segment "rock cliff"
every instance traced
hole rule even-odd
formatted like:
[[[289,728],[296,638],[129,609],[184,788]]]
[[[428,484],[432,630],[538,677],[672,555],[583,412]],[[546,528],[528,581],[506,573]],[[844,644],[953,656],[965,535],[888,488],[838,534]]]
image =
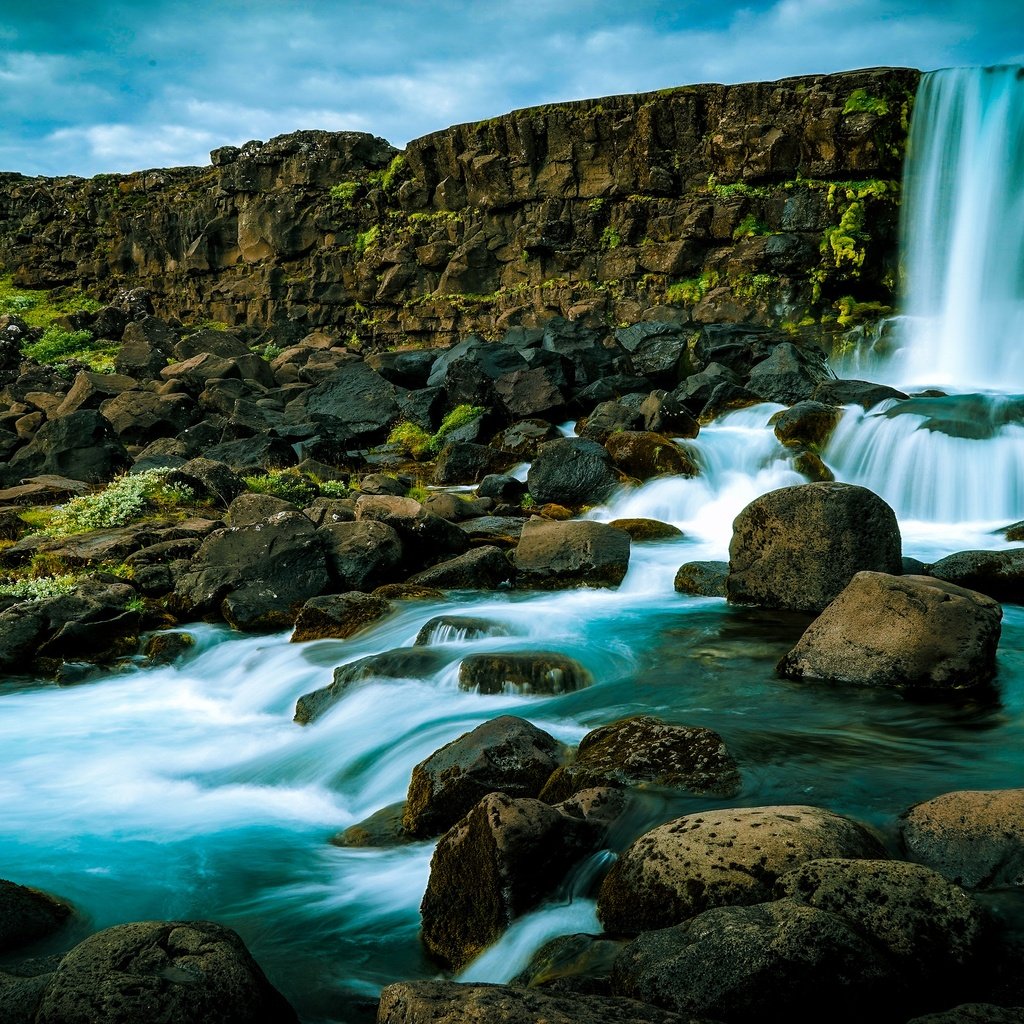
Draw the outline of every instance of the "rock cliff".
[[[125,285],[147,287],[160,315],[228,323],[285,343],[319,328],[343,344],[369,351],[402,344],[436,344],[474,333],[493,337],[513,325],[535,326],[557,315],[610,327],[652,318],[683,323],[748,322],[778,325],[794,337],[825,341],[892,304],[900,176],[909,112],[919,73],[903,69],[874,69],[733,86],[704,85],[533,108],[437,132],[411,142],[403,153],[372,135],[307,131],[213,151],[211,165],[81,179],[0,175],[0,263],[21,287],[75,285],[103,298]]]

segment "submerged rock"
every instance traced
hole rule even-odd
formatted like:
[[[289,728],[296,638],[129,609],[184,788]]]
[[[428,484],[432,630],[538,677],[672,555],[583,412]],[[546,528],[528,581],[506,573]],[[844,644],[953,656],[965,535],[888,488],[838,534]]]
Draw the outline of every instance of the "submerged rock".
[[[69,921],[73,914],[72,906],[43,891],[0,879],[0,954],[4,954],[44,939],[60,931]]]
[[[933,690],[959,689],[987,684],[994,677],[1002,611],[996,602],[980,594],[929,577],[888,575],[876,572],[859,572],[842,592],[808,628],[794,648],[779,662],[778,674],[794,679]]]
[[[820,613],[862,569],[894,574],[901,573],[901,537],[894,512],[882,499],[865,488],[841,483],[814,483],[777,489],[754,500],[735,519],[731,544],[727,589],[730,602]]]
[[[475,690],[483,695],[513,692],[524,694],[557,694],[571,692],[590,685],[593,681],[591,674],[575,660],[561,654],[545,652],[511,653],[470,654],[462,660],[459,673],[459,687],[463,690]]]
[[[422,626],[417,634],[414,644],[418,646],[474,639],[491,636],[507,636],[511,634],[510,628],[502,623],[479,617],[455,615],[441,615],[430,619]]]
[[[624,946],[624,941],[607,939],[602,936],[579,933],[555,937],[535,951],[525,969],[511,982],[533,989],[541,988],[549,992],[606,995],[610,994],[612,965]]]
[[[484,723],[440,748],[413,769],[403,823],[408,833],[420,837],[437,835],[453,825],[487,794],[500,791],[511,797],[536,797],[563,757],[561,745],[551,736],[521,718],[503,716]]]

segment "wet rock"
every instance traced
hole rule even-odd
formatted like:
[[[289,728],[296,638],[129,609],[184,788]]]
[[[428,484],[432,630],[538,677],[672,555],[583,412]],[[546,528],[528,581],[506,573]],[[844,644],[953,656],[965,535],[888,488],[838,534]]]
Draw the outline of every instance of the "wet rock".
[[[835,477],[831,470],[827,467],[819,455],[811,451],[803,451],[793,456],[793,468],[811,483],[833,482]]]
[[[698,413],[698,422],[703,425],[710,423],[727,413],[750,407],[761,403],[761,397],[744,387],[730,383],[723,383],[714,388],[707,401]]]
[[[739,788],[739,771],[721,736],[703,727],[671,725],[651,716],[635,716],[601,727],[583,736],[574,759],[554,771],[540,795],[546,802],[557,802],[592,787],[654,787],[701,795],[734,796]]]
[[[657,476],[674,475],[692,477],[700,474],[697,465],[681,447],[667,438],[645,431],[621,431],[608,436],[605,446],[617,468],[628,475],[641,480],[646,480]]]
[[[867,411],[886,399],[904,400],[908,398],[906,394],[888,386],[859,380],[826,380],[816,386],[811,397],[812,401],[835,406],[860,405]]]
[[[724,906],[710,909],[677,926],[646,932],[626,946],[613,966],[612,983],[614,992],[647,1001],[674,1011],[739,1024],[764,1016],[768,1007],[789,1021],[811,1024],[824,1020],[854,1023],[871,1016],[898,984],[880,953],[840,917],[789,899],[749,906]]]
[[[751,368],[746,387],[763,400],[791,405],[809,399],[819,384],[831,379],[825,367],[824,355],[818,350],[799,349],[789,341],[775,346],[769,356],[757,363]]]
[[[271,986],[235,931],[210,922],[146,922],[118,925],[90,936],[65,956],[41,997],[36,1024],[91,1024],[96,1021],[147,1021],[180,1024],[295,1024],[297,1017],[279,992]]]
[[[674,579],[674,589],[678,592],[696,596],[727,597],[726,585],[729,569],[728,563],[719,561],[696,561],[686,563],[679,568]]]
[[[629,564],[630,538],[626,532],[604,524],[590,521],[551,522],[532,518],[525,524],[514,555],[518,587],[526,589],[564,589],[578,586],[613,587],[622,582]]]
[[[403,550],[407,559],[422,565],[434,564],[447,556],[461,554],[469,548],[469,542],[464,532],[456,526],[425,510],[420,503],[411,498],[390,496],[375,496],[361,495],[356,502],[356,521],[371,521],[380,522],[392,527],[403,541]]]
[[[741,512],[734,522],[727,590],[730,602],[820,613],[862,569],[898,575],[901,571],[901,539],[894,512],[882,499],[865,488],[839,483],[815,483],[778,489],[756,499]]]
[[[194,636],[189,633],[176,631],[158,633],[149,637],[144,647],[143,652],[152,664],[172,664],[180,658],[193,651],[196,643]]]
[[[392,612],[390,602],[366,593],[352,592],[311,598],[301,608],[295,621],[295,627],[290,639],[293,643],[332,638],[346,639],[378,622]]]
[[[528,490],[538,504],[553,502],[569,506],[580,506],[598,503],[607,499],[619,482],[612,464],[611,455],[598,443],[582,438],[560,438],[540,446],[528,473]]]
[[[769,421],[769,425],[773,426],[776,437],[784,446],[792,448],[809,448],[815,451],[821,451],[826,445],[844,413],[841,408],[813,401],[801,401],[789,408],[775,413]]]
[[[358,484],[360,493],[368,495],[381,495],[404,496],[409,489],[406,481],[381,473],[372,473],[361,477]]]
[[[506,624],[483,618],[457,615],[441,615],[430,619],[420,629],[415,640],[415,645],[419,646],[450,642],[455,642],[493,636],[511,636],[511,631]]]
[[[444,600],[447,595],[442,591],[435,588],[404,583],[391,583],[377,587],[371,592],[376,596],[382,597],[391,600],[411,600],[434,601]]]
[[[500,791],[485,796],[469,813],[442,836],[432,857],[430,874],[422,905],[422,940],[429,954],[447,969],[460,970],[500,936],[511,921],[533,907],[562,880],[570,866],[590,850],[598,835],[592,825],[533,798],[512,798]]]
[[[509,560],[500,548],[493,546],[480,546],[414,574],[408,579],[409,584],[449,589],[464,589],[495,590],[511,582],[514,570]]]
[[[683,537],[683,531],[673,525],[656,520],[643,518],[633,518],[631,519],[618,519],[611,521],[608,525],[628,533],[632,541],[657,541],[677,539]]]
[[[321,526],[319,532],[326,552],[329,569],[339,588],[346,591],[368,591],[394,578],[403,562],[404,553],[402,541],[397,531],[385,523],[372,520],[336,522]]]
[[[0,955],[25,947],[55,934],[65,927],[74,912],[67,903],[43,891],[0,879]]]
[[[405,831],[402,825],[405,802],[401,801],[378,810],[362,821],[349,827],[339,834],[331,838],[332,845],[348,848],[381,848],[408,844],[414,840]]]
[[[540,445],[561,436],[556,428],[548,421],[541,419],[519,420],[496,435],[491,442],[492,446],[510,455],[526,459],[531,459]]]
[[[708,811],[684,816],[644,834],[624,852],[602,884],[598,902],[598,912],[607,932],[627,934],[670,926],[715,906],[756,904],[771,899],[777,878],[807,861],[825,857],[884,858],[880,844],[864,827],[849,819],[820,808],[796,805]]]
[[[780,662],[778,672],[787,678],[915,689],[946,690],[981,686],[993,679],[1002,614],[999,604],[980,594],[929,577],[888,575],[883,573],[859,572],[840,594],[808,628],[794,648]]]
[[[972,889],[1018,887],[1024,884],[1024,789],[949,792],[911,807],[901,818],[899,827],[901,839],[908,857],[939,872],[959,885]]]
[[[521,694],[557,694],[571,692],[590,685],[594,681],[589,672],[575,660],[560,654],[543,652],[515,653],[471,654],[464,658],[460,666],[459,679],[460,689],[487,695],[515,692]]]
[[[739,376],[723,364],[712,362],[701,371],[691,375],[671,393],[673,398],[686,410],[695,416],[700,413],[717,387],[724,383],[739,385]]]
[[[689,1019],[631,999],[605,997],[594,995],[557,995],[504,985],[462,984],[446,981],[421,981],[391,984],[382,991],[377,1020],[378,1024],[534,1024],[541,1021],[545,1024],[698,1024]]]
[[[510,716],[502,716],[485,723],[445,745],[413,769],[403,826],[410,834],[421,837],[439,834],[459,820],[488,793],[500,791],[511,797],[536,797],[562,757],[562,748],[554,738],[523,719]]]
[[[585,419],[577,423],[576,431],[581,438],[591,440],[602,445],[616,432],[627,430],[634,430],[642,424],[643,417],[638,409],[624,404],[617,400],[600,402]]]
[[[557,937],[544,944],[534,953],[525,969],[512,980],[512,984],[534,989],[541,988],[547,992],[605,996],[610,994],[612,965],[624,946],[624,941],[606,939],[600,936],[577,933]]]
[[[688,353],[688,331],[680,324],[656,321],[646,321],[615,331],[616,340],[629,353],[635,371],[661,386],[673,387],[692,369]]]
[[[526,484],[512,476],[497,474],[490,474],[483,479],[477,489],[477,497],[487,497],[501,502],[518,504],[527,491]]]
[[[298,513],[302,511],[293,503],[274,495],[252,492],[244,492],[232,501],[227,510],[227,518],[231,526],[238,527],[256,525],[279,513]]]
[[[1019,604],[1024,603],[1024,547],[998,551],[973,550],[959,552],[945,557],[930,566],[928,573],[936,578],[986,595],[998,601]]]
[[[886,961],[898,971],[903,983],[920,997],[927,995],[930,1004],[956,1001],[968,994],[967,984],[981,972],[980,956],[986,931],[985,917],[979,905],[958,887],[927,867],[897,861],[824,859],[808,862],[777,880],[776,897],[789,898],[839,916],[886,953]]]
[[[672,438],[682,438],[691,439],[697,437],[700,429],[698,422],[687,410],[675,395],[660,391],[654,391],[638,406],[638,411],[643,418],[643,429]]]

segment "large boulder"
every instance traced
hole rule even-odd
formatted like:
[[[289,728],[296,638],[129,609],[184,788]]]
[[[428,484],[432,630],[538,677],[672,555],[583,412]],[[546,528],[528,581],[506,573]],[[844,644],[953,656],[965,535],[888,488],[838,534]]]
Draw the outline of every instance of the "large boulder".
[[[973,687],[990,682],[995,673],[1002,609],[995,601],[975,592],[924,576],[893,576],[877,572],[859,572],[839,595],[808,628],[793,649],[779,663],[778,672],[788,678],[904,688],[942,690]]]
[[[996,551],[974,550],[964,551],[949,555],[930,566],[929,575],[941,580],[982,593],[999,601],[1018,604],[1024,603],[1024,547]]]
[[[610,435],[604,445],[617,468],[630,476],[643,480],[658,476],[671,475],[689,477],[698,475],[698,467],[686,451],[669,439],[648,431],[620,431]]]
[[[510,797],[497,791],[484,797],[470,812],[441,837],[433,855],[428,883],[421,906],[423,943],[431,956],[449,970],[460,970],[502,934],[510,922],[535,905],[562,880],[569,867],[590,850],[599,833],[589,822],[534,799]]]
[[[155,1024],[296,1024],[297,1017],[284,998],[269,982],[235,931],[211,922],[187,921],[179,922],[144,922],[118,925],[90,936],[64,957],[42,995],[34,1024],[87,1024],[146,1021]]]
[[[73,913],[72,908],[66,903],[43,891],[0,879],[0,954],[26,946],[55,934],[67,924]]]
[[[915,861],[927,865],[958,884],[973,889],[1006,888],[1024,886],[1024,789],[949,792],[911,807],[900,819],[900,836],[907,855]]]
[[[819,613],[845,588],[857,571],[870,570],[897,575],[901,572],[901,539],[894,511],[880,498],[865,488],[841,483],[814,483],[782,488],[760,496],[743,509],[733,524],[727,591],[730,602]]]
[[[825,366],[824,355],[818,350],[801,350],[788,341],[776,346],[768,357],[757,363],[751,368],[746,387],[763,400],[791,405],[810,398],[817,386],[830,378]]]
[[[839,916],[785,899],[751,906],[726,906],[710,909],[676,926],[643,933],[625,948],[615,962],[612,975],[613,991],[687,1015],[697,1015],[735,1024],[770,1018],[806,1024],[833,1021],[855,1024],[870,1018],[897,982],[881,953]]]
[[[513,577],[513,567],[503,551],[494,545],[482,545],[423,570],[409,577],[410,584],[449,589],[470,589],[493,590],[508,584]]]
[[[614,587],[621,583],[628,568],[630,553],[630,537],[625,531],[594,521],[569,521],[561,522],[532,519],[525,524],[513,557],[517,573],[517,586],[526,589],[562,589],[580,586],[601,587]]]
[[[561,745],[552,737],[521,718],[502,716],[485,723],[440,748],[413,769],[403,822],[409,834],[424,837],[436,835],[448,829],[489,793],[500,791],[510,796],[536,797],[551,774],[560,763],[563,755]]]
[[[556,503],[569,507],[578,507],[600,503],[608,498],[619,482],[609,454],[600,444],[585,438],[572,438],[564,437],[540,445],[528,472],[527,484],[530,493],[538,504]]]
[[[421,566],[434,564],[448,557],[465,552],[470,547],[467,535],[455,525],[429,512],[415,499],[390,495],[361,495],[356,502],[355,513],[357,521],[370,521],[384,523],[396,531],[403,543],[403,549],[407,560]]]
[[[597,912],[609,932],[633,934],[649,929],[668,927],[715,906],[757,903],[771,899],[776,879],[804,862],[825,857],[884,858],[880,844],[864,827],[849,819],[820,808],[796,805],[708,811],[684,816],[642,835],[624,852],[602,884]]]
[[[281,512],[254,524],[214,531],[205,539],[186,572],[176,582],[176,599],[187,613],[198,614],[219,611],[234,628],[250,630],[286,628],[292,624],[299,609],[307,600],[324,592],[330,583],[325,553],[315,526],[306,516],[296,512]]]
[[[302,642],[327,638],[346,639],[376,623],[388,615],[391,610],[390,602],[374,595],[358,592],[313,597],[300,608],[290,642]]]
[[[843,409],[813,401],[803,401],[776,413],[769,419],[769,425],[773,426],[775,434],[780,443],[789,448],[809,448],[814,451],[819,451],[825,447],[843,415]]]
[[[621,787],[650,786],[702,795],[733,796],[739,789],[739,774],[735,762],[721,737],[712,730],[700,727],[672,725],[651,716],[635,716],[593,730],[581,740],[574,759],[554,772],[540,796],[549,802],[557,802],[585,789],[601,786]]]
[[[558,995],[541,992],[531,988],[481,984],[461,984],[449,981],[416,981],[391,984],[382,990],[376,1024],[546,1024],[697,1024],[691,1019],[635,1000],[594,995]]]
[[[318,531],[324,545],[332,578],[340,589],[346,591],[362,590],[367,591],[394,579],[403,560],[403,547],[401,538],[394,528],[383,522],[368,519],[360,521],[345,521],[325,523]]]
[[[590,685],[593,681],[589,672],[575,660],[556,652],[500,652],[467,655],[462,661],[459,672],[459,687],[463,690],[475,691],[481,694],[499,694],[509,692],[524,694],[558,694],[574,691]]]
[[[126,444],[145,445],[161,437],[177,435],[196,419],[192,402],[185,395],[159,395],[148,391],[126,390],[103,402],[100,410],[122,442]]]
[[[121,441],[117,439],[110,424],[97,410],[83,409],[43,424],[29,443],[15,453],[3,475],[3,480],[11,484],[25,477],[40,475],[55,475],[91,483],[104,483],[130,466],[130,459]]]

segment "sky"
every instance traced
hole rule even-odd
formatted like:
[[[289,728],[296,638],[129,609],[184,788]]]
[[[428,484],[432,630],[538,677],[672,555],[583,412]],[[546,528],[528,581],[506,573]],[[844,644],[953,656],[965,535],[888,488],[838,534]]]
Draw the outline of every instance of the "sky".
[[[367,131],[400,146],[430,131],[536,104],[708,82],[732,83],[875,66],[912,66],[926,70],[955,65],[1024,63],[1024,6],[1020,0],[680,0],[283,0],[148,0],[141,4],[93,0],[0,0],[0,169],[34,175],[94,174],[209,162],[210,149],[304,129]]]

